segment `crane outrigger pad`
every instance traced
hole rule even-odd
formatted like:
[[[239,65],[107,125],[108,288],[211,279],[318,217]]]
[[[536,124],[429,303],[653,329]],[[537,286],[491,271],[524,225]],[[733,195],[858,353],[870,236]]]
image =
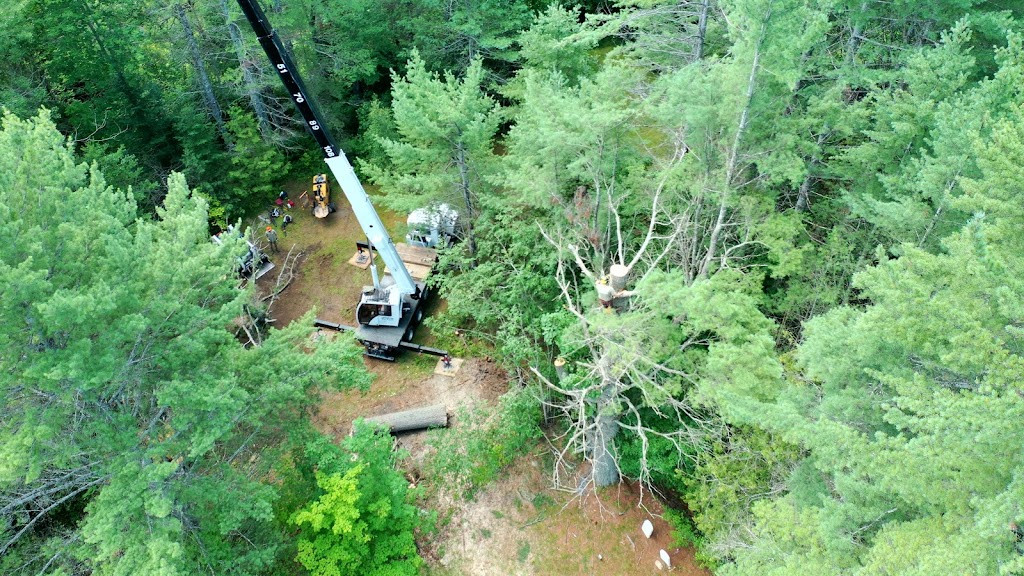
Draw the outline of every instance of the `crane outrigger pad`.
[[[349,264],[363,270],[368,269],[372,262],[372,258],[370,256],[368,251],[362,250],[358,250],[347,262]]]

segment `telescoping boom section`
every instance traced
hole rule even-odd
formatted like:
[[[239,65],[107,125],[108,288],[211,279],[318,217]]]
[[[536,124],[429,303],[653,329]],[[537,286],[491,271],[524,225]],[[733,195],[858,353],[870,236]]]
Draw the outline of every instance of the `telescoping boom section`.
[[[398,326],[401,322],[406,297],[418,298],[420,290],[402,261],[393,242],[343,151],[335,144],[313,102],[309,97],[296,67],[256,0],[238,0],[239,5],[304,120],[310,132],[320,146],[328,167],[338,182],[369,242],[381,257],[394,280],[394,285],[385,285],[378,280],[376,270],[372,269],[374,284],[373,289],[364,292],[357,313],[357,319],[361,325]]]

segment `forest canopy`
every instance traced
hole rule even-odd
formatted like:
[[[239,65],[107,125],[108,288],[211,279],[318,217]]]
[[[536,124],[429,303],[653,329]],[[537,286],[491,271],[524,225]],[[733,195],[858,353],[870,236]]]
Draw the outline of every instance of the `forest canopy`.
[[[444,251],[432,285],[449,304],[429,325],[442,337],[469,332],[514,378],[516,391],[501,403],[491,429],[462,439],[460,485],[486,482],[544,432],[555,469],[587,470],[583,484],[596,489],[633,479],[686,507],[679,517],[701,561],[717,574],[1024,574],[1024,403],[1024,30],[1016,3],[970,0],[898,3],[857,0],[631,0],[564,5],[532,1],[272,0],[262,6],[297,63],[316,102],[379,204],[403,213],[439,201],[458,207],[461,241]],[[358,347],[346,339],[310,340],[313,316],[239,340],[230,327],[255,309],[252,288],[239,288],[233,260],[245,241],[210,242],[210,236],[255,213],[287,180],[324,170],[319,153],[235,2],[16,0],[0,13],[0,106],[0,572],[24,574],[416,573],[425,569],[414,540],[430,517],[415,508],[387,438],[368,432],[334,444],[309,424],[321,390],[369,386]]]

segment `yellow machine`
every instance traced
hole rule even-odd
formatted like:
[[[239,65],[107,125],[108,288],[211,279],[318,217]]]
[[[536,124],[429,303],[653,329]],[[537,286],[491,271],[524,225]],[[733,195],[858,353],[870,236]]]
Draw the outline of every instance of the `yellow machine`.
[[[336,210],[335,204],[330,201],[330,194],[328,180],[326,174],[319,174],[313,177],[313,215],[318,218],[323,218]]]

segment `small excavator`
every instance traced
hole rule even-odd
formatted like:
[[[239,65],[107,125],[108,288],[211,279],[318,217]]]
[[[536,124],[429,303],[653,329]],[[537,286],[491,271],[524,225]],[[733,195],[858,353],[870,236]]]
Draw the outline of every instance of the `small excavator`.
[[[424,280],[412,276],[342,149],[336,145],[305,87],[289,53],[256,0],[237,0],[240,7],[306,124],[307,128],[320,147],[328,168],[340,185],[366,238],[370,254],[376,251],[384,262],[387,274],[381,278],[375,265],[371,264],[372,286],[364,287],[356,312],[357,328],[318,320],[315,325],[338,330],[354,330],[358,339],[365,345],[367,355],[393,361],[401,348],[442,356],[447,352],[416,345],[411,342],[416,327],[423,316],[424,302],[428,294]],[[323,194],[320,218],[331,211],[326,173],[314,177],[314,195],[319,188]]]

